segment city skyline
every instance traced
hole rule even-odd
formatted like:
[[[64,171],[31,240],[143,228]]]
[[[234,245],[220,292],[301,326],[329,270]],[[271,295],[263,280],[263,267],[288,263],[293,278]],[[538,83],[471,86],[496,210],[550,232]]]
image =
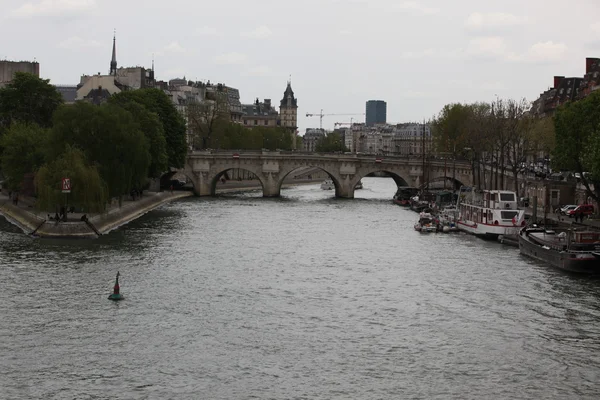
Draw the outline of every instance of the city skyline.
[[[6,0],[0,30],[4,37],[19,38],[5,44],[0,59],[36,61],[40,63],[40,76],[56,84],[77,84],[82,74],[108,73],[113,33],[116,28],[118,66],[150,66],[154,58],[157,79],[166,80],[183,77],[193,80],[220,82],[239,88],[242,102],[251,103],[256,97],[280,99],[290,74],[298,102],[299,131],[319,126],[319,118],[305,117],[306,113],[362,113],[367,99],[380,98],[387,102],[387,118],[391,123],[428,120],[449,102],[493,101],[496,97],[534,100],[551,85],[554,75],[582,77],[585,72],[585,57],[600,57],[600,24],[594,20],[600,12],[600,5],[591,0],[576,0],[567,6],[557,1],[531,0],[526,5],[514,0],[507,0],[500,6],[466,0],[452,6],[443,1],[329,0],[288,4],[267,0],[250,4],[232,0],[200,5],[178,0],[167,3],[82,0],[34,0],[25,4],[16,0]],[[324,117],[323,128],[332,129],[335,122],[350,122],[343,117]],[[568,31],[560,26],[572,26]]]

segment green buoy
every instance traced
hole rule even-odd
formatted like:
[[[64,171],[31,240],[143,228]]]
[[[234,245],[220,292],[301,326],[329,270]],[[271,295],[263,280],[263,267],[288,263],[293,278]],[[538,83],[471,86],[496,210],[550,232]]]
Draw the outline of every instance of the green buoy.
[[[113,293],[108,296],[109,301],[110,300],[116,301],[123,300],[124,296],[120,294],[120,288],[118,280],[119,280],[120,273],[118,272],[117,272],[115,284],[113,289]]]

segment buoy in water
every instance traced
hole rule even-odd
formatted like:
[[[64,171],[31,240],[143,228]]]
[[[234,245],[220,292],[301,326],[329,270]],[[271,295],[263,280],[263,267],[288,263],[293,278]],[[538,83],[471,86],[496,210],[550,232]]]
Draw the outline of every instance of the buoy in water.
[[[113,293],[107,297],[110,300],[116,301],[123,300],[124,296],[120,293],[120,288],[118,280],[119,280],[120,273],[118,272],[117,272],[115,284],[113,289]]]

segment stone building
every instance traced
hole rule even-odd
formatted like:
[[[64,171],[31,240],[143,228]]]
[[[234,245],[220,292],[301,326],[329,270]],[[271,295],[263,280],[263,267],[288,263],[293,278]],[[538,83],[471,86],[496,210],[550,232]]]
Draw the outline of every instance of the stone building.
[[[16,72],[23,72],[32,74],[39,77],[39,63],[35,62],[21,61],[14,61],[0,60],[0,84],[7,83],[11,82]]]
[[[394,139],[393,150],[394,154],[401,156],[404,155],[422,155],[424,150],[426,154],[432,153],[433,145],[431,130],[429,124],[413,123],[406,123],[404,124],[399,124],[394,127]]]
[[[554,76],[553,82],[553,86],[541,94],[532,104],[531,113],[536,116],[543,117],[552,115],[557,108],[569,101],[574,101],[582,99],[594,91],[600,89],[600,58],[586,58],[586,71],[584,77],[576,77]]]
[[[303,137],[303,151],[312,152],[316,151],[317,142],[321,139],[325,137],[325,133],[323,129],[319,129],[307,128],[305,133]]]
[[[83,75],[77,88],[77,93],[76,100],[87,100],[97,104],[104,102],[112,95],[120,92],[124,90],[133,90],[157,86],[154,75],[154,62],[151,70],[139,66],[133,67],[117,68],[116,49],[116,37],[113,37],[112,57],[110,63],[109,75],[103,75],[99,73],[96,75]]]
[[[272,108],[271,99],[266,99],[262,102],[257,98],[253,104],[246,104],[242,105],[242,122],[245,127],[251,128],[256,126],[273,127],[279,126],[279,114],[273,106]]]
[[[297,113],[298,111],[297,100],[291,87],[291,81],[287,81],[287,86],[282,99],[280,103],[280,126],[287,128],[292,136],[292,149],[296,149],[297,120]]]

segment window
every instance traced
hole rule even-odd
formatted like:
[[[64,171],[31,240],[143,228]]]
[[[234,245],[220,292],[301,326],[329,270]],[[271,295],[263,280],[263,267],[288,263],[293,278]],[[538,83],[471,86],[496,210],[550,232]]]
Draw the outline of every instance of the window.
[[[514,194],[512,193],[501,193],[500,196],[500,200],[503,201],[515,201]]]
[[[254,125],[258,125],[258,121],[256,120],[254,120]]]
[[[243,121],[244,125],[247,125],[247,121],[248,122],[245,118]]]
[[[264,123],[265,126],[268,125],[268,120],[265,120]]]
[[[501,211],[501,218],[504,220],[512,220],[514,216],[515,217],[518,216],[518,211]]]

